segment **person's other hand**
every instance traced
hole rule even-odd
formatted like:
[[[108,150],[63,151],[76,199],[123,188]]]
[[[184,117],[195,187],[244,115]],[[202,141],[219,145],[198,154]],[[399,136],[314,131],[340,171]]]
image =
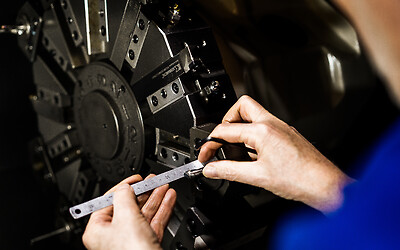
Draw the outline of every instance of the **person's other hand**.
[[[223,119],[223,122],[214,129],[210,136],[223,139],[232,143],[242,142],[257,151],[257,155],[251,155],[254,161],[250,162],[240,162],[227,160],[211,162],[204,168],[203,173],[207,178],[225,179],[244,183],[264,188],[284,198],[301,201],[323,212],[329,212],[338,208],[342,202],[342,189],[351,180],[293,128],[271,114],[249,96],[243,96],[237,102],[227,113]],[[221,145],[214,142],[207,142],[201,149],[199,160],[204,162],[210,159]]]
[[[85,246],[89,249],[160,249],[159,241],[161,242],[165,228],[171,215],[176,199],[176,192],[167,185],[162,186],[150,192],[141,195],[136,198],[132,187],[128,185],[142,180],[141,175],[135,175],[125,179],[106,193],[114,192],[113,205],[97,211],[92,214],[88,223],[82,239]],[[146,179],[155,176],[150,174]]]

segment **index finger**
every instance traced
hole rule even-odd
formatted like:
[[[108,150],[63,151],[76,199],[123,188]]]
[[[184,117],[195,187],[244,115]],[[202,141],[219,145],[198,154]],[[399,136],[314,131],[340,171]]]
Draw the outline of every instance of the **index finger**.
[[[113,213],[113,206],[109,206],[94,212],[92,214],[89,221],[91,224],[94,223],[111,222],[112,217]],[[141,176],[137,174],[129,177],[123,180],[119,183],[106,192],[104,195],[111,193],[116,191],[116,190],[120,185],[124,183],[128,184],[132,184],[140,181],[143,180]]]
[[[246,95],[242,95],[239,99],[228,111],[221,122],[233,123],[238,122],[258,122],[266,120],[269,116],[273,116],[266,109],[253,99]]]

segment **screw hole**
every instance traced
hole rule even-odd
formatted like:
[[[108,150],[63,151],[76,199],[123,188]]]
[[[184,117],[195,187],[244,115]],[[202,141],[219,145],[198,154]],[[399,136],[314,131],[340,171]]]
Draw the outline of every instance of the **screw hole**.
[[[158,104],[158,100],[156,96],[153,96],[152,98],[152,102],[153,106],[157,106]]]
[[[160,154],[160,156],[164,158],[164,159],[168,157],[168,156],[167,152],[165,148],[162,148]]]
[[[164,89],[162,89],[161,92],[161,96],[164,98],[168,97],[167,96],[167,91]]]
[[[134,60],[135,56],[135,54],[133,50],[131,48],[128,53],[130,60]]]
[[[139,41],[139,37],[136,35],[133,36],[133,41],[134,43],[138,43]]]
[[[100,32],[102,36],[106,36],[106,30],[105,26],[101,26],[100,31]]]
[[[177,152],[173,153],[172,157],[173,161],[178,161],[179,159],[179,157],[177,153],[175,153]]]
[[[61,2],[63,3],[61,4],[64,9],[67,9],[68,7],[67,2],[65,0]]]
[[[83,188],[86,184],[86,183],[85,179],[81,179],[80,182],[80,183]]]
[[[44,93],[41,89],[39,92],[39,98],[42,99],[44,98]]]
[[[78,40],[79,37],[77,31],[73,31],[72,35],[73,39]]]
[[[178,94],[179,90],[179,87],[177,83],[173,83],[172,86],[172,91],[176,94]]]
[[[145,26],[145,23],[143,19],[140,19],[139,22],[139,28],[142,30],[144,30]]]
[[[43,38],[44,44],[46,47],[49,45],[49,41],[47,37],[45,37]]]

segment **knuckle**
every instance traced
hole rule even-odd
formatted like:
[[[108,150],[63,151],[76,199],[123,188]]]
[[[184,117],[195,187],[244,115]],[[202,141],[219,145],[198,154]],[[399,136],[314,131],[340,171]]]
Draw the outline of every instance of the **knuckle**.
[[[162,239],[164,230],[166,225],[163,220],[157,219],[153,219],[150,223],[150,225],[153,231],[157,236],[158,239]]]
[[[142,214],[147,222],[150,223],[151,223],[151,222],[153,218],[152,219],[152,215],[153,214],[149,213],[150,212],[145,210],[141,212],[143,213]]]
[[[272,130],[272,126],[268,123],[257,123],[255,128],[257,131],[257,133],[259,133],[263,135],[269,135]]]
[[[211,136],[216,137],[220,136],[223,131],[229,127],[229,124],[227,123],[222,123],[218,125],[214,128],[214,129],[210,135]]]
[[[248,105],[250,105],[253,101],[253,100],[250,96],[246,95],[244,95],[240,97],[238,101],[239,104],[243,106]]]
[[[218,131],[224,130],[225,129],[229,127],[231,125],[228,123],[222,123],[216,126],[218,127],[214,128]]]
[[[238,102],[247,102],[253,99],[249,96],[247,95],[243,95],[239,98]]]
[[[257,132],[256,133],[257,137],[255,138],[256,144],[257,144],[262,147],[264,147],[261,145],[266,145],[265,143],[269,144],[273,142],[276,142],[280,140],[282,136],[280,130],[272,124],[270,123],[258,123],[256,127]]]
[[[158,218],[154,218],[150,221],[150,225],[152,229],[156,232],[159,227],[160,229],[161,224],[160,220]]]

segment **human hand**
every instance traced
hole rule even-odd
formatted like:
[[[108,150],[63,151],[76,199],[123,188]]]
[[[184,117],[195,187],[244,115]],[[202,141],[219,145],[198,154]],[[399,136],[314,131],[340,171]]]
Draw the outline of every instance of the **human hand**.
[[[223,122],[214,129],[210,136],[223,139],[233,143],[242,142],[257,151],[257,155],[250,155],[255,160],[251,162],[240,162],[227,160],[211,162],[204,168],[203,173],[207,178],[223,179],[240,182],[264,188],[284,198],[300,201],[323,212],[329,212],[337,209],[342,204],[342,188],[352,181],[293,128],[271,114],[255,101],[247,96],[243,96],[237,102],[227,113],[223,119]],[[199,161],[204,162],[210,159],[221,145],[214,142],[209,142],[202,146],[199,156]]]
[[[85,246],[89,249],[160,249],[159,241],[161,242],[165,228],[171,215],[176,199],[176,192],[167,185],[162,186],[150,192],[141,195],[137,197],[137,201],[132,187],[129,185],[142,180],[141,175],[135,175],[125,179],[106,193],[114,192],[113,205],[97,211],[92,214],[88,223],[82,239]],[[156,176],[150,174],[146,179]]]

